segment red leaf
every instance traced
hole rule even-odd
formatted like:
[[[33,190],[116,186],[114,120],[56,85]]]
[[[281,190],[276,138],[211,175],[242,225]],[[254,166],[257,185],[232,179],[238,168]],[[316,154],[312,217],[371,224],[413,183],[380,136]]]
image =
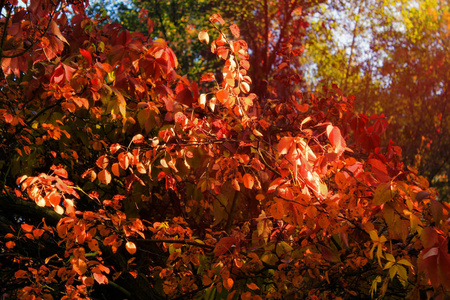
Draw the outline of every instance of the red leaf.
[[[21,227],[23,231],[28,233],[32,231],[33,229],[33,225],[25,224],[21,224]]]
[[[201,77],[201,80],[199,80],[203,82],[204,81],[208,82],[209,81],[214,81],[215,79],[215,75],[212,73],[205,73],[207,74],[203,74]]]
[[[267,192],[270,193],[274,192],[279,186],[286,182],[286,180],[282,178],[278,178],[274,180],[270,185]]]
[[[236,24],[232,24],[230,27],[230,30],[233,35],[236,39],[239,38],[240,34],[240,30],[238,26]]]
[[[194,98],[189,88],[184,85],[181,85],[184,87],[177,92],[176,97],[176,101],[182,104],[189,106],[189,107],[192,106],[193,102],[194,102]]]
[[[235,237],[224,237],[217,243],[215,248],[214,251],[215,256],[220,256],[228,252],[233,245],[236,244],[237,241]]]
[[[58,37],[61,41],[67,43],[65,44],[69,44],[67,40],[65,39],[60,30],[58,25],[57,24],[53,19],[50,23],[50,29],[52,33]]]
[[[52,169],[56,175],[58,175],[60,177],[67,179],[68,177],[68,173],[64,168],[60,167],[57,167],[53,168],[52,166]]]
[[[293,143],[294,139],[293,137],[283,137],[279,142],[277,147],[279,154],[280,155],[287,154],[290,148]]]
[[[84,58],[88,63],[90,66],[92,63],[92,57],[90,52],[84,49],[81,49],[80,47],[80,52]]]
[[[182,112],[177,112],[174,117],[175,123],[184,124],[187,118],[186,117]]]
[[[335,149],[335,153],[339,154],[339,155],[343,153],[344,152],[346,147],[346,143],[342,136],[339,128],[328,124],[327,129],[327,134],[329,139],[331,143]]]
[[[377,159],[369,159],[368,162],[372,167],[372,171],[376,178],[381,182],[386,182],[390,181],[390,177],[388,174],[387,167],[384,163]]]
[[[433,227],[425,227],[421,233],[420,235],[420,239],[424,248],[430,248],[436,246],[438,242],[438,235],[436,231]]]
[[[447,246],[447,240],[444,240],[444,241],[439,249],[439,253],[437,259],[438,271],[438,275],[440,279],[442,284],[446,290],[450,290],[450,254],[448,253]]]
[[[328,261],[334,263],[339,263],[340,261],[339,256],[333,251],[329,248],[323,245],[320,245],[321,250],[323,258]]]

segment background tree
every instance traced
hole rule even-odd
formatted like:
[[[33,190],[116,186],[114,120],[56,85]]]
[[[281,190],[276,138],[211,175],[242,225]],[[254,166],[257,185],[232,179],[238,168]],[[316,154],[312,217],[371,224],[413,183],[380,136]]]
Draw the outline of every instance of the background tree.
[[[118,24],[86,17],[86,2],[54,2],[42,0],[19,6],[16,2],[3,2],[1,61],[2,68],[0,108],[2,163],[0,262],[0,286],[3,297],[27,299],[44,298],[172,299],[179,298],[215,299],[306,298],[426,297],[446,297],[450,288],[450,255],[448,250],[449,204],[439,201],[425,178],[403,165],[400,148],[391,144],[380,148],[380,137],[387,125],[383,118],[371,118],[353,112],[353,97],[346,97],[335,84],[305,98],[294,86],[279,94],[279,87],[290,82],[290,74],[279,66],[266,85],[271,97],[259,98],[251,91],[252,78],[248,74],[250,56],[248,44],[240,38],[239,27],[225,22],[220,15],[214,13],[198,36],[220,60],[223,69],[200,75],[200,85],[177,73],[178,61],[174,52],[162,38],[146,38],[142,33],[131,33]],[[282,48],[284,58],[294,55],[295,48]]]
[[[308,36],[303,63],[311,89],[320,88],[321,83],[336,83],[343,91],[356,97],[355,110],[369,115],[384,113],[390,124],[387,130],[387,136],[395,138],[395,142],[402,146],[405,162],[418,168],[439,191],[441,200],[448,199],[448,178],[450,169],[448,151],[449,142],[447,133],[449,129],[448,110],[448,94],[446,84],[448,76],[446,64],[448,60],[448,38],[449,6],[445,1],[343,1],[337,2],[333,1],[324,6],[322,12],[314,16]]]

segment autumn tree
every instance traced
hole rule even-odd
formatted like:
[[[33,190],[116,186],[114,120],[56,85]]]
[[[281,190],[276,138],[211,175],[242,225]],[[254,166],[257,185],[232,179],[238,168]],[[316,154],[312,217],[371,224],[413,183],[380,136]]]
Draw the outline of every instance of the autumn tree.
[[[113,14],[112,18],[129,29],[139,31],[146,34],[148,27],[141,20],[142,15],[148,16],[154,26],[155,34],[170,42],[179,59],[180,67],[184,74],[188,74],[192,78],[200,79],[199,74],[207,72],[215,72],[220,69],[216,56],[210,54],[207,48],[203,47],[195,37],[208,21],[208,16],[205,12],[215,13],[219,12],[226,18],[235,23],[239,27],[241,38],[247,42],[251,55],[249,61],[252,66],[248,71],[253,80],[252,91],[262,98],[269,97],[273,93],[282,93],[287,90],[280,79],[290,80],[292,86],[303,87],[302,70],[299,64],[299,56],[303,51],[304,37],[308,23],[305,19],[316,11],[324,0],[305,1],[301,0],[293,1],[201,1],[195,0],[191,1],[169,0],[160,1],[142,0],[126,3],[113,3],[109,2],[109,6],[104,6],[99,3],[92,9],[92,14],[103,12],[108,12]],[[274,77],[278,77],[279,85],[267,85]],[[286,49],[290,49],[293,55],[285,56]],[[279,70],[283,70],[284,76],[279,76]],[[219,71],[216,75],[221,76]]]
[[[130,32],[118,24],[85,16],[87,2],[38,0],[20,5],[15,1],[2,2],[0,133],[1,142],[0,247],[0,287],[3,297],[25,299],[177,299],[198,299],[327,298],[342,299],[376,297],[447,297],[450,289],[449,204],[439,201],[425,178],[403,164],[401,148],[391,143],[382,148],[379,141],[387,125],[384,119],[353,113],[353,97],[347,97],[336,84],[304,97],[280,66],[267,82],[270,99],[252,93],[251,58],[247,42],[241,39],[239,26],[225,22],[219,14],[212,14],[198,35],[199,41],[221,60],[220,79],[215,72],[202,73],[198,83],[178,74],[178,61],[174,52],[163,39]],[[296,54],[294,47],[285,47],[278,54],[283,62]],[[277,93],[281,85],[289,92]]]
[[[448,35],[449,7],[446,1],[425,0],[421,1],[345,1],[328,1],[321,12],[316,14],[307,33],[307,44],[305,53],[302,57],[303,67],[309,76],[306,80],[312,89],[320,88],[322,84],[337,83],[344,93],[355,95],[355,110],[370,115],[383,113],[390,124],[388,128],[385,140],[394,137],[395,142],[402,146],[404,159],[406,163],[417,168],[439,192],[441,200],[448,201],[448,181],[450,169],[448,147],[450,146],[447,132],[450,128],[448,108],[448,67],[449,39]]]

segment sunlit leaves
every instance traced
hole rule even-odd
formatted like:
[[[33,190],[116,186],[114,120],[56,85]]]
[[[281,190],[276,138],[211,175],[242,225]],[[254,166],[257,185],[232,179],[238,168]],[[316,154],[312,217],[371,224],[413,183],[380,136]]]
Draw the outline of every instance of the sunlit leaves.
[[[230,30],[234,37],[234,38],[238,39],[240,36],[240,31],[239,27],[235,24],[231,24],[233,25],[230,25]]]
[[[294,294],[300,298],[344,295],[365,298],[382,283],[381,292],[400,281],[403,294],[407,292],[410,281],[423,287],[447,285],[444,276],[448,265],[447,234],[448,205],[439,201],[427,182],[412,170],[404,171],[395,146],[379,147],[367,136],[384,131],[385,123],[379,118],[355,117],[341,89],[334,85],[329,96],[304,95],[285,83],[296,80],[286,74],[293,66],[284,59],[277,63],[279,77],[267,77],[267,98],[255,96],[261,86],[250,86],[259,79],[248,76],[251,59],[246,42],[238,39],[242,33],[236,25],[227,26],[219,15],[213,15],[208,30],[200,31],[197,37],[221,59],[222,69],[199,75],[201,86],[176,71],[177,60],[166,41],[133,34],[116,25],[96,26],[95,21],[74,16],[74,28],[66,24],[62,34],[71,45],[80,45],[59,55],[57,62],[44,60],[34,61],[33,70],[18,78],[19,85],[6,77],[4,92],[21,106],[16,108],[0,107],[0,121],[6,126],[4,138],[18,136],[3,145],[6,150],[12,144],[11,164],[15,177],[6,176],[5,189],[10,195],[9,201],[25,202],[52,222],[13,210],[12,232],[2,237],[3,252],[20,262],[8,271],[20,284],[29,285],[29,275],[40,286],[47,285],[60,295],[76,289],[79,298],[85,298],[101,284],[116,282],[137,293],[135,281],[151,287],[148,291],[170,297],[221,297],[225,294],[244,299],[263,297],[288,298]],[[82,28],[77,39],[64,33]],[[369,283],[360,278],[361,273],[375,282],[369,292]],[[26,258],[46,248],[43,258]],[[6,161],[0,160],[0,168],[9,172]],[[369,120],[374,120],[377,125],[369,129]],[[30,285],[33,294],[40,291]],[[54,160],[62,165],[50,166]],[[198,31],[192,28],[194,40]],[[324,288],[311,290],[312,285]]]
[[[130,241],[126,243],[125,246],[128,252],[133,255],[134,253],[135,255],[137,248],[136,250],[136,246],[132,241],[131,243]]]
[[[208,19],[213,23],[218,22],[222,25],[226,24],[225,23],[225,22],[219,14],[214,14]]]
[[[111,181],[111,174],[108,170],[104,169],[98,173],[98,178],[103,184],[108,185]]]
[[[202,42],[206,42],[206,44],[209,44],[209,35],[207,31],[205,30],[201,30],[203,31],[200,31],[198,35],[198,39]]]

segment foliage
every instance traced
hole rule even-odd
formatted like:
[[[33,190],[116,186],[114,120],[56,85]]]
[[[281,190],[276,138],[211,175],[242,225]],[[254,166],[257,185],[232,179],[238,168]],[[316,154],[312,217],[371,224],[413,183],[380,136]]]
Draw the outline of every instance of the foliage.
[[[127,28],[147,34],[147,26],[142,21],[142,15],[148,16],[152,21],[155,32],[161,37],[168,41],[179,58],[180,67],[183,74],[188,74],[190,78],[200,79],[199,74],[207,72],[215,72],[220,69],[220,62],[212,55],[193,37],[203,30],[208,20],[205,10],[212,14],[220,11],[224,17],[236,23],[240,30],[240,37],[247,42],[251,54],[249,61],[252,68],[247,71],[253,80],[252,91],[261,98],[269,98],[273,92],[279,94],[286,91],[281,79],[289,80],[291,88],[304,86],[299,61],[299,55],[303,50],[303,41],[308,23],[304,20],[323,0],[306,1],[302,0],[292,1],[232,1],[226,0],[202,1],[194,0],[190,1],[172,0],[156,1],[148,0],[130,1],[129,6],[119,3],[107,11],[114,13],[117,20]],[[277,80],[281,84],[268,86],[268,81],[272,80],[274,76],[278,76]],[[288,47],[294,55],[288,56],[284,55]],[[280,76],[278,71],[283,69],[284,76]],[[216,72],[215,76],[221,76],[220,72]]]
[[[0,284],[3,297],[27,299],[130,298],[136,299],[193,298],[201,299],[324,298],[342,299],[372,297],[446,297],[450,289],[449,204],[439,201],[425,178],[403,165],[400,148],[391,144],[380,148],[380,136],[388,126],[382,116],[370,117],[353,113],[353,98],[345,96],[336,85],[305,97],[293,88],[286,93],[263,99],[250,92],[249,50],[236,25],[229,25],[216,13],[210,17],[211,26],[198,36],[222,62],[221,79],[213,73],[201,74],[200,85],[177,73],[178,58],[163,39],[148,39],[139,33],[130,33],[118,24],[89,18],[84,14],[87,3],[39,0],[23,7],[14,2],[3,3],[2,73],[0,119],[2,192],[1,196]],[[279,68],[269,83],[269,90],[287,82],[283,68]],[[287,47],[280,55],[295,56],[294,49]]]
[[[369,115],[384,113],[390,124],[386,133],[388,137],[395,137],[395,142],[402,146],[405,162],[416,167],[439,191],[439,199],[448,201],[448,179],[450,174],[449,151],[450,141],[446,132],[450,130],[448,100],[448,77],[449,45],[448,26],[450,19],[448,2],[431,0],[413,1],[331,1],[322,6],[323,12],[315,14],[306,38],[305,53],[302,59],[312,89],[319,88],[324,83],[337,83],[346,94],[351,94],[356,97],[355,110]]]
[[[207,11],[211,13],[218,12],[215,2],[202,0],[175,0],[165,1],[147,0],[145,1],[130,1],[126,2],[102,1],[95,2],[89,10],[89,15],[99,15],[104,16],[109,15],[112,21],[119,23],[127,29],[131,31],[140,32],[148,38],[152,35],[163,39],[170,42],[171,47],[174,51],[179,61],[180,72],[193,79],[200,80],[200,74],[214,71],[220,69],[220,61],[206,49],[197,38],[197,35],[208,22],[208,16],[204,13]]]

